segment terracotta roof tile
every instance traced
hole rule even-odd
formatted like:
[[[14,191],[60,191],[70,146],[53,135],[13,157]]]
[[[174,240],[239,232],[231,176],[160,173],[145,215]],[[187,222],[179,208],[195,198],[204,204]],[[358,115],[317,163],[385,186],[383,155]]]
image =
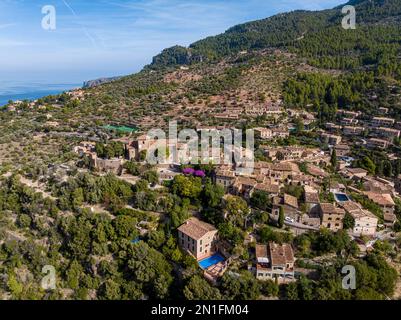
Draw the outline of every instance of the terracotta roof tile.
[[[298,202],[297,198],[288,194],[284,194],[284,204],[291,206],[295,208],[298,208]]]
[[[188,220],[182,225],[178,228],[178,230],[195,240],[200,239],[204,236],[209,232],[213,231],[217,231],[215,227],[196,218],[191,218]]]
[[[291,245],[287,244],[280,245],[272,242],[270,242],[269,245],[270,254],[271,262],[272,266],[279,265],[284,265],[288,263],[292,263],[294,262],[294,258],[293,251]]]
[[[257,190],[264,191],[268,193],[279,193],[279,185],[275,184],[265,183],[260,183],[255,186],[256,191]]]
[[[377,204],[381,206],[394,206],[395,204],[390,194],[380,194],[372,192],[365,192],[365,195],[371,200]]]

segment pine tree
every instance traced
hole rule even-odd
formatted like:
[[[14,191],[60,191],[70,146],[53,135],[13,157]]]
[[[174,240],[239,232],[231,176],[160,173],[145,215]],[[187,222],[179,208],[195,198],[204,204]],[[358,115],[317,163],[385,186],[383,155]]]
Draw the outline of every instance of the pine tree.
[[[278,224],[279,228],[283,228],[284,224],[284,211],[283,207],[280,207],[279,212],[279,217]]]
[[[334,171],[337,167],[338,162],[337,159],[336,151],[334,148],[331,155],[331,159],[330,161],[333,169]]]

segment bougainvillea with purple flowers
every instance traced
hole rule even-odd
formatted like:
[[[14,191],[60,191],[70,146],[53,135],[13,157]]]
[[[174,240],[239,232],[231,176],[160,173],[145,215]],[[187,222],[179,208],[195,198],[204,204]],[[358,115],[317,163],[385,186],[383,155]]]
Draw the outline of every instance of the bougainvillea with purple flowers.
[[[202,178],[206,176],[205,172],[202,170],[198,170],[196,171],[195,171],[194,175],[198,177],[202,177]]]
[[[206,175],[205,171],[201,170],[196,170],[192,168],[184,168],[182,171],[183,174],[186,175],[192,175],[197,177],[204,178]]]
[[[186,168],[182,170],[183,174],[187,175],[191,175],[195,174],[195,170],[192,168]]]

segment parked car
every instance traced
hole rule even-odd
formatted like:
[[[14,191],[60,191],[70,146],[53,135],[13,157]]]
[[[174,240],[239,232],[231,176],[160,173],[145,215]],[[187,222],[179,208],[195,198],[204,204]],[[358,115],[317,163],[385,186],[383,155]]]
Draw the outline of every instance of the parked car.
[[[295,221],[293,218],[289,217],[285,217],[285,221],[292,223],[296,222]]]

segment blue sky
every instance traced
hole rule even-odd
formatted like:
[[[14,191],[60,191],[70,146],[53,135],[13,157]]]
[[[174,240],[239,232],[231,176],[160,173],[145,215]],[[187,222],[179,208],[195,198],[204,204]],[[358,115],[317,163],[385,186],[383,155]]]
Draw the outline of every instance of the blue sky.
[[[333,7],[345,2],[345,0],[43,0],[0,0],[0,81],[15,80],[44,80],[56,82],[77,82],[98,77],[128,74],[139,70],[164,48],[178,44],[187,45],[204,37],[217,34],[236,24],[267,17],[277,13],[300,9],[318,10]],[[56,8],[57,30],[47,31],[42,29],[41,22],[44,16],[41,11],[44,5],[52,5]]]

